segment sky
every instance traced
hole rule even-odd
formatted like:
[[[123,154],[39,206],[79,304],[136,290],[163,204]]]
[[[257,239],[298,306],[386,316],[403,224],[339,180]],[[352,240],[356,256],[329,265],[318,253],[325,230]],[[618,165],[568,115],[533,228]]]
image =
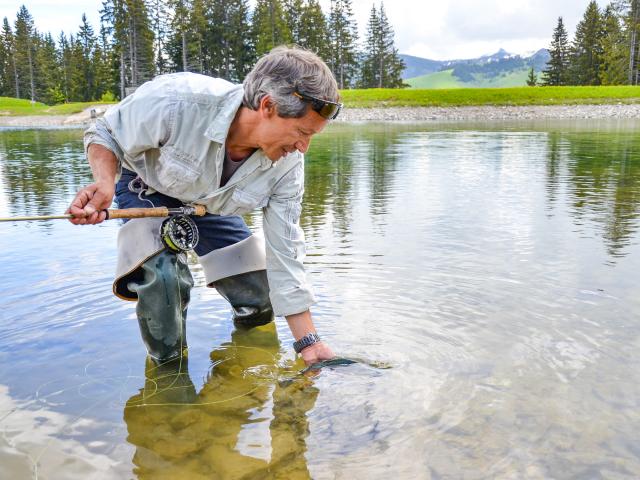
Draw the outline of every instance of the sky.
[[[559,15],[563,18],[571,37],[588,4],[587,0],[387,0],[384,5],[388,17],[395,31],[396,46],[401,53],[437,60],[472,58],[493,53],[502,48],[511,53],[529,53],[548,46]],[[24,1],[0,0],[0,17],[7,17],[12,24],[20,5],[24,4],[34,18],[35,26],[42,32],[51,32],[56,39],[62,29],[66,33],[76,33],[79,27],[82,13],[86,14],[95,31],[98,31],[100,0],[34,0]],[[366,26],[373,0],[353,0],[355,18],[362,38],[366,30]],[[320,0],[323,9],[328,13],[330,0]],[[603,8],[609,2],[598,0],[598,4]],[[379,0],[375,1],[376,6],[380,5]],[[255,0],[250,0],[251,5],[255,4]]]

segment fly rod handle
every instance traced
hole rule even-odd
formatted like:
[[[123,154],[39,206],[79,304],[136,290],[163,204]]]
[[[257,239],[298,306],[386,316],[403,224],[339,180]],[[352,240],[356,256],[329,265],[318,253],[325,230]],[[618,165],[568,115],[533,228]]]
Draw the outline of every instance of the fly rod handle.
[[[188,205],[190,206],[181,207],[177,209],[169,209],[166,207],[142,208],[116,209],[106,209],[107,215],[106,219],[112,219],[125,218],[129,219],[136,218],[159,217],[167,217],[171,214],[175,214],[181,211],[185,214],[199,216],[204,216],[206,213],[206,207],[203,205]]]
[[[154,217],[165,217],[169,216],[169,210],[165,207],[157,207],[153,208],[140,208],[118,209],[106,209],[107,214],[106,220],[124,218],[128,219]]]
[[[207,213],[206,208],[204,205],[196,204],[192,205],[191,205],[194,209],[194,213],[191,215],[199,216],[203,216]]]

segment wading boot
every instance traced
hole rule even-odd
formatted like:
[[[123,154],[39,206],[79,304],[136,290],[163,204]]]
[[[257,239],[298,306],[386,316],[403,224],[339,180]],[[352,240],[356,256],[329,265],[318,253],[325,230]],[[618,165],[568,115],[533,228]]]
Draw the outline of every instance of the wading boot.
[[[213,285],[222,296],[231,304],[233,311],[233,320],[236,328],[247,329],[267,324],[273,320],[274,316],[269,297],[269,288],[266,270],[258,270],[228,277],[217,280]]]
[[[190,291],[193,286],[193,279],[187,265],[186,255],[182,253],[178,254],[167,250],[163,250],[144,262],[141,267],[141,273],[127,285],[128,289],[138,294],[138,300],[136,309],[141,335],[150,357],[157,362],[163,362],[181,356],[186,350],[186,322],[187,308],[190,298]]]

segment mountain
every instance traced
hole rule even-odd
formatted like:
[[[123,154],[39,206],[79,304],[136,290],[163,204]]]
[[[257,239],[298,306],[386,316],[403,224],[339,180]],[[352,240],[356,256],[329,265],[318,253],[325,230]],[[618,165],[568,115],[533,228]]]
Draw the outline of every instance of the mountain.
[[[435,60],[431,60],[413,56],[400,54],[400,56],[403,60],[405,64],[405,68],[403,72],[402,79],[416,77],[440,71],[444,62]]]
[[[541,49],[529,56],[511,54],[502,48],[498,52],[473,59],[438,61],[405,55],[399,55],[405,62],[406,67],[403,73],[403,78],[412,88],[466,88],[481,87],[485,88],[498,87],[524,86],[531,66],[539,76],[549,59],[549,52],[545,49]]]

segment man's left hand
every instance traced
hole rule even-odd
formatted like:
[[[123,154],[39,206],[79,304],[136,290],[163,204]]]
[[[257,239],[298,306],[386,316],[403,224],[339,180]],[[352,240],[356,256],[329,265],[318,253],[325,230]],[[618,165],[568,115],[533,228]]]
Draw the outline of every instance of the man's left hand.
[[[299,353],[307,366],[309,366],[321,362],[325,360],[329,360],[335,357],[335,355],[331,348],[325,343],[321,341],[305,348]]]

